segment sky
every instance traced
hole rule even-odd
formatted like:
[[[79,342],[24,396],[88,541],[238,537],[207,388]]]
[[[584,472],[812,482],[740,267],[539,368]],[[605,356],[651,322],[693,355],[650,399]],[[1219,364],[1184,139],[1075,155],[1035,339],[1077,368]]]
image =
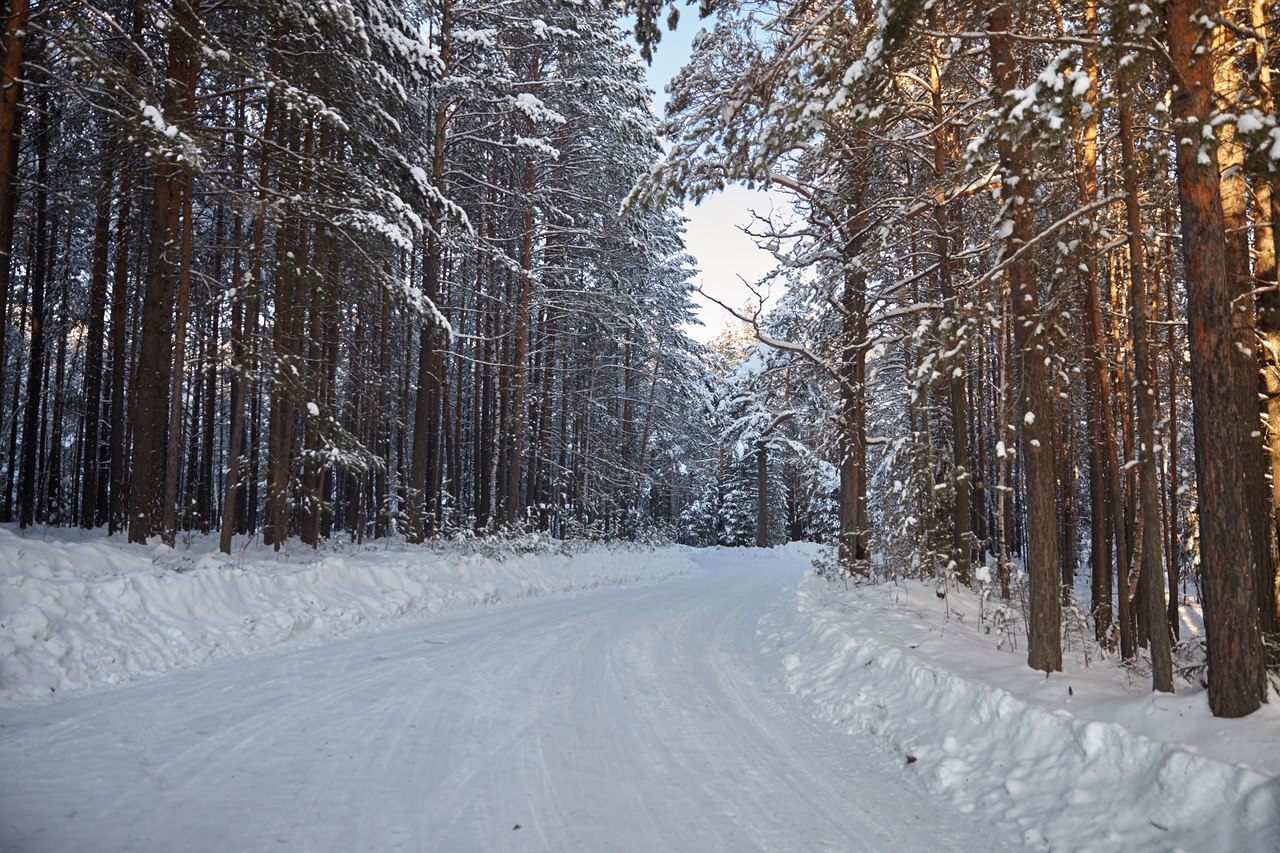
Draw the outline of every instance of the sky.
[[[751,222],[753,209],[763,213],[787,204],[781,193],[754,191],[735,186],[706,198],[698,205],[686,204],[683,212],[687,219],[686,248],[695,259],[699,270],[693,281],[708,293],[728,305],[740,308],[752,295],[741,279],[754,283],[777,265],[769,253],[757,247],[752,239],[742,232],[741,227]],[[648,82],[655,92],[655,110],[661,117],[667,100],[664,90],[669,80],[679,73],[689,57],[693,38],[702,27],[694,9],[688,7],[676,32],[663,30],[662,41],[655,47],[653,63],[645,69]],[[695,297],[698,315],[704,325],[687,327],[687,332],[694,339],[705,342],[718,335],[731,315],[699,293]]]

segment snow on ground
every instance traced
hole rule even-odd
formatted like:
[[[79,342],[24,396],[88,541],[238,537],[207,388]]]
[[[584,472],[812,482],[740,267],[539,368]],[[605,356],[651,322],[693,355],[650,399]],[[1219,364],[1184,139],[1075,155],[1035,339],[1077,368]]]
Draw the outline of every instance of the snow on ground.
[[[885,748],[839,734],[787,691],[777,664],[758,654],[759,614],[797,581],[806,563],[792,554],[712,550],[692,554],[700,568],[684,577],[466,610],[317,644],[227,659],[128,685],[0,709],[0,852],[53,853],[92,851],[380,853],[395,850],[453,853],[477,851],[688,853],[763,851],[806,853],[1004,853],[1018,848],[1016,837],[940,802]],[[661,550],[646,559],[660,566],[687,552]]]
[[[241,542],[230,556],[216,551],[216,537],[199,537],[172,550],[158,542],[145,546],[126,544],[124,538],[64,529],[35,529],[22,536],[14,524],[0,526],[0,703],[113,684],[298,641],[315,641],[395,622],[522,598],[673,577],[692,571],[693,564],[681,550],[665,551],[660,559],[641,551],[592,545],[560,548],[543,540],[521,540],[509,546],[486,547],[473,542],[438,551],[383,542],[360,546],[335,542],[319,552],[293,542],[281,553]]]
[[[1013,843],[1053,851],[1280,851],[1280,697],[1243,721],[1212,718],[1201,687],[1182,681],[1175,695],[1150,694],[1144,675],[1119,668],[1073,630],[1065,672],[1046,677],[1027,668],[1020,624],[972,595],[913,582],[845,587],[806,573],[813,548],[644,551],[542,544],[527,554],[472,544],[439,551],[381,544],[272,552],[244,545],[228,558],[200,538],[181,547],[131,546],[94,534],[49,530],[25,537],[0,529],[0,850],[162,849],[455,850],[999,850]],[[140,682],[111,692],[79,690],[132,680]]]
[[[1148,676],[1122,669],[1075,636],[1065,657],[1065,671],[1048,677],[1025,666],[1025,640],[1017,623],[1001,628],[975,594],[953,591],[942,601],[933,585],[916,582],[846,587],[809,574],[783,611],[762,620],[763,653],[779,661],[791,690],[811,702],[819,715],[846,730],[888,742],[929,786],[964,811],[989,815],[1019,827],[1028,846],[1051,850],[1280,851],[1280,695],[1245,720],[1218,719],[1210,716],[1203,687],[1179,680],[1175,695],[1150,693]]]

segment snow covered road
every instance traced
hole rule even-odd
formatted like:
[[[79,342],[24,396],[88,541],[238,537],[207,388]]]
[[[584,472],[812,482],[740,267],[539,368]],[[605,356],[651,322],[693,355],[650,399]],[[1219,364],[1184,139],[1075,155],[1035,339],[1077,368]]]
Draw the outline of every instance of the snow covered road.
[[[680,580],[464,613],[313,647],[227,660],[116,689],[0,711],[0,849],[31,851],[374,851],[569,850],[698,851],[994,851],[1013,847],[999,831],[959,815],[927,793],[887,748],[841,734],[813,718],[810,705],[786,691],[776,656],[761,656],[757,620],[806,566],[798,556],[743,559],[740,551],[699,553],[702,570]]]

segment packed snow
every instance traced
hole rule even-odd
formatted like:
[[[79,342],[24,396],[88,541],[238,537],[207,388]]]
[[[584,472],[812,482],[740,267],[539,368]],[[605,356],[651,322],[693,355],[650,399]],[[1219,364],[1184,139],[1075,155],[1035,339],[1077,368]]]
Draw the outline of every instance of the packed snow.
[[[1175,696],[1151,694],[1141,673],[1122,670],[1081,638],[1069,646],[1067,670],[1049,677],[1026,668],[1018,620],[972,595],[913,582],[872,586],[832,584],[808,572],[814,548],[636,550],[532,541],[498,548],[476,543],[433,549],[384,544],[270,551],[245,545],[226,558],[200,537],[175,550],[53,530],[24,538],[6,526],[0,539],[0,850],[698,850],[1224,850],[1275,853],[1280,843],[1280,697],[1243,721],[1211,718],[1201,687],[1181,682]]]
[[[474,541],[438,551],[379,542],[365,545],[337,542],[317,551],[294,542],[282,553],[240,541],[229,556],[216,551],[217,536],[198,537],[172,550],[158,541],[148,546],[127,545],[122,538],[51,529],[22,537],[13,525],[0,525],[0,703],[123,682],[289,643],[320,640],[408,620],[515,599],[652,580],[688,573],[695,566],[685,554],[673,550],[658,561],[645,551],[591,544],[564,546],[533,537],[497,546]]]
[[[1151,693],[1149,672],[1119,668],[1113,658],[1100,659],[1085,624],[1068,629],[1063,672],[1048,676],[1025,666],[1025,632],[1019,618],[972,593],[951,589],[940,599],[937,586],[916,581],[849,587],[811,575],[802,580],[783,613],[766,614],[764,651],[778,660],[790,689],[810,702],[820,716],[852,734],[890,744],[926,785],[964,812],[982,814],[1017,827],[1029,848],[1047,850],[1280,851],[1280,696],[1273,689],[1270,703],[1243,720],[1211,717],[1202,683],[1177,680],[1175,695]]]

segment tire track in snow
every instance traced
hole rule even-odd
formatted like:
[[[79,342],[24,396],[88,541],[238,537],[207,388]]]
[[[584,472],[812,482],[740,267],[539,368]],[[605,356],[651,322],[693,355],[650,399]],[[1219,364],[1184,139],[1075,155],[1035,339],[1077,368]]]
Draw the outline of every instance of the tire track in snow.
[[[794,582],[803,566],[793,557],[740,561],[733,551],[700,554],[706,568],[687,579],[453,616],[304,649],[232,660],[42,707],[5,711],[0,741],[7,771],[0,775],[0,848],[17,850],[318,851],[745,851],[999,851],[1002,840],[933,799],[875,749],[815,721],[807,704],[787,693],[777,664],[758,655],[757,621],[784,582]]]

